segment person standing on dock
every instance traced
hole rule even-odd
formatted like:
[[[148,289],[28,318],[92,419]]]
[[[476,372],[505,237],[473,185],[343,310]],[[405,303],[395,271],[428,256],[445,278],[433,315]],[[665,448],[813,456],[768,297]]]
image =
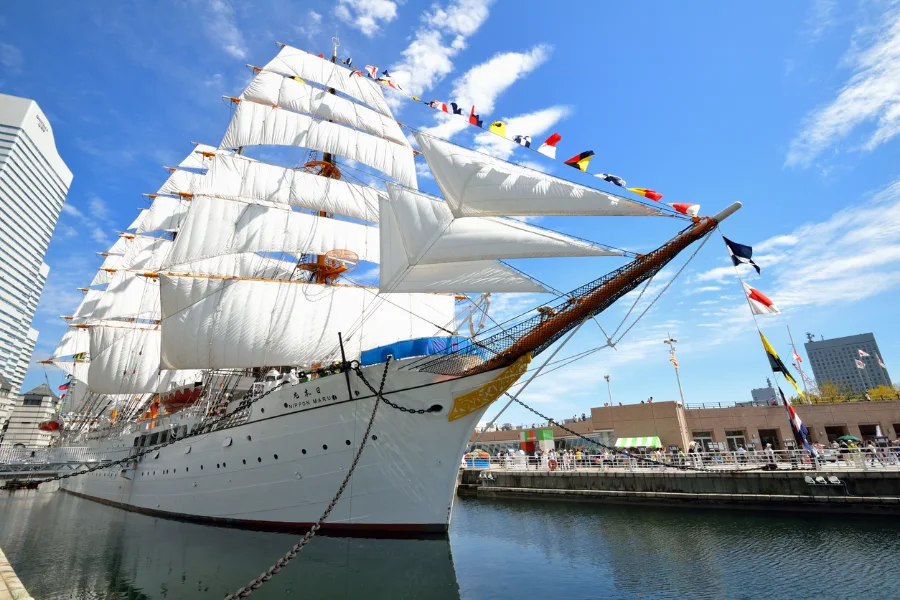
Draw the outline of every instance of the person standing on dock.
[[[765,452],[767,459],[767,467],[770,471],[776,469],[775,453],[771,443],[766,444]]]

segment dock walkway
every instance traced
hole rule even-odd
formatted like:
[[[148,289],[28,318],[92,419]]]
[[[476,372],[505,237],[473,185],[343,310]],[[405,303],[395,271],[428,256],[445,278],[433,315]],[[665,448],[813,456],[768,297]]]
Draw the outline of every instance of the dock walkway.
[[[0,550],[0,600],[33,600],[15,573],[1,549]]]

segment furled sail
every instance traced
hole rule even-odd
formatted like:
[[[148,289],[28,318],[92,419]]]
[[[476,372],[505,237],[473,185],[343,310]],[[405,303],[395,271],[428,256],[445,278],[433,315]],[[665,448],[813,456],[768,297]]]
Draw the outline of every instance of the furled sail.
[[[378,198],[385,194],[373,188],[255,161],[236,155],[221,155],[214,158],[199,188],[199,194],[250,201],[264,201],[277,204],[301,207],[373,222],[378,222]]]
[[[277,56],[264,66],[264,70],[271,71],[312,82],[337,91],[366,104],[385,116],[392,116],[379,85],[370,79],[350,74],[348,70],[328,61],[290,46],[284,46]]]
[[[240,101],[219,148],[230,148],[259,145],[281,145],[302,147],[334,154],[362,163],[390,176],[402,185],[417,188],[414,157],[412,148],[337,124],[282,109],[244,101]]]
[[[336,219],[328,219],[288,210],[206,197],[198,197],[191,201],[192,206],[184,225],[165,264],[166,268],[215,256],[253,252],[284,252],[297,255],[305,253],[324,254],[332,250],[342,249],[355,252],[361,261],[378,262],[379,256],[378,228]]]
[[[143,233],[157,231],[178,231],[188,208],[188,202],[179,198],[174,198],[166,196],[157,196],[149,208],[141,213],[145,215],[137,229],[137,233]]]
[[[422,133],[416,133],[415,137],[453,215],[458,217],[475,216],[658,216],[664,214],[655,208],[498,159]]]
[[[323,90],[274,72],[260,71],[239,97],[243,100],[247,100],[270,106],[276,106],[304,113],[352,127],[407,146],[409,143],[393,116],[384,115],[369,108]]]
[[[159,369],[160,359],[160,329],[149,329],[126,327],[95,326],[90,328],[90,336],[91,360],[88,372],[88,383],[92,392],[110,394],[156,392],[169,390],[175,384],[196,381],[202,374],[198,371],[163,371]]]
[[[289,282],[209,279],[160,275],[163,321],[163,341],[161,363],[165,368],[234,368],[270,365],[274,364],[308,366],[315,362],[327,362],[341,359],[336,334],[342,333],[348,359],[358,358],[363,350],[403,340],[447,334],[443,327],[453,328],[455,298],[450,295],[418,294],[398,294],[378,295],[374,289]]]

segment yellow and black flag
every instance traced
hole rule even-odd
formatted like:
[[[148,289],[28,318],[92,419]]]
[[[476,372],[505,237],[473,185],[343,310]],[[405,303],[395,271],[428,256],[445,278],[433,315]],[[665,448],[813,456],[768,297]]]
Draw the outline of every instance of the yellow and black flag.
[[[759,333],[769,361],[772,372],[780,373],[790,382],[801,397],[805,397],[797,384],[797,383],[787,368],[778,356],[774,349],[765,337],[760,330]]]
[[[502,137],[506,137],[506,124],[501,121],[494,121],[489,127],[489,131],[498,135]]]
[[[590,160],[594,155],[594,151],[585,151],[565,161],[566,164],[572,167],[577,168],[584,172],[587,170]]]

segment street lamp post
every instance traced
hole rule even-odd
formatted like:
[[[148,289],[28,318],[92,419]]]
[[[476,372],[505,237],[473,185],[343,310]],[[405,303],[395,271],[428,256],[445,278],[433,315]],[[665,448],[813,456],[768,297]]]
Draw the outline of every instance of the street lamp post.
[[[610,376],[605,374],[604,379],[606,380],[608,389],[609,401],[610,408],[613,404],[611,393],[610,380]]]
[[[678,341],[670,336],[668,339],[664,340],[664,343],[668,344],[670,348],[670,362],[672,362],[674,367],[682,404],[684,406],[684,401],[683,390],[680,382],[679,367],[675,353],[675,345]]]

